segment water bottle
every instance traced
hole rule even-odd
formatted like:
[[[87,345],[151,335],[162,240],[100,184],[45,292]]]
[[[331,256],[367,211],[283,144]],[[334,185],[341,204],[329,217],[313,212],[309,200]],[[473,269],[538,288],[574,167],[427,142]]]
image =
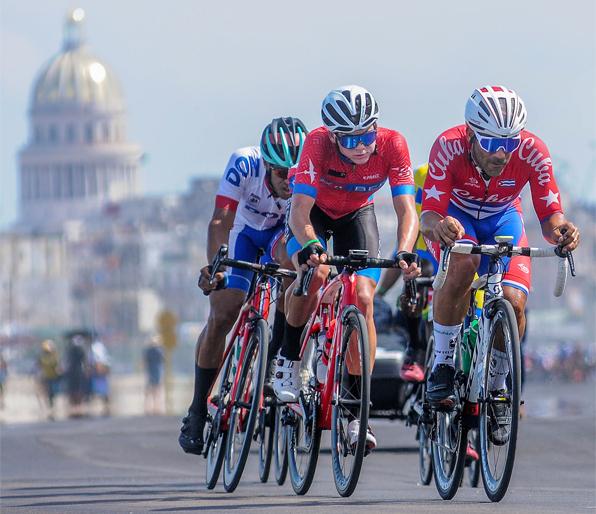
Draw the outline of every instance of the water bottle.
[[[321,330],[318,335],[317,348],[317,367],[316,371],[317,381],[324,385],[326,381],[329,356],[335,325],[335,320],[332,320],[328,331]]]
[[[468,328],[464,332],[461,349],[462,349],[462,368],[464,373],[468,374],[471,366],[471,359],[473,354],[477,339],[478,335],[478,319],[473,319]]]
[[[236,341],[234,348],[232,350],[232,372],[230,376],[233,377],[235,376],[237,371],[238,365],[240,358],[242,347],[239,341]]]

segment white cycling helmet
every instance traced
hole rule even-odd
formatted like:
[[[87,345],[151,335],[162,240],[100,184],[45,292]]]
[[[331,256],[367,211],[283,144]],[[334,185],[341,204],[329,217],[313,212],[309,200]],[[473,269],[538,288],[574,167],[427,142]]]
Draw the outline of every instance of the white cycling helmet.
[[[487,137],[515,137],[526,127],[527,113],[524,103],[516,92],[503,86],[485,86],[474,90],[465,107],[465,121],[477,135]]]
[[[328,129],[333,132],[348,133],[369,128],[378,119],[379,113],[378,105],[370,92],[364,88],[356,85],[348,85],[330,91],[323,101],[321,111],[322,118],[323,122]]]

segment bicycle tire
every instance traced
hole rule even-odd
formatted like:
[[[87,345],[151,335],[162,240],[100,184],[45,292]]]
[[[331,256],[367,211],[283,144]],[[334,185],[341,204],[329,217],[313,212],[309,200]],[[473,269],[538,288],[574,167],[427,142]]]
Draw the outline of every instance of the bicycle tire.
[[[462,481],[464,468],[467,444],[467,434],[462,422],[462,416],[454,412],[448,413],[440,412],[436,412],[435,430],[437,439],[444,441],[446,435],[451,439],[450,449],[446,451],[452,454],[449,461],[443,453],[444,451],[434,438],[432,446],[433,466],[433,472],[436,488],[442,499],[449,500],[454,497]],[[450,423],[455,425],[455,429],[450,427],[452,434],[446,434],[442,419],[448,419],[447,416],[452,416]]]
[[[336,390],[340,392],[348,388],[342,388],[342,383],[346,374],[342,373],[347,366],[346,360],[352,332],[357,334],[358,357],[360,368],[360,397],[352,400],[345,398],[338,398],[332,408],[331,441],[332,464],[334,480],[338,493],[343,497],[348,497],[353,493],[357,485],[365,454],[370,404],[370,372],[368,331],[365,318],[356,306],[350,305],[345,308],[341,315],[342,329],[341,349],[337,354],[337,359],[334,378]],[[345,431],[342,420],[346,420],[353,416],[358,419],[360,423],[358,439],[354,450],[347,439],[347,422]],[[353,457],[348,473],[343,461],[350,453]],[[358,415],[354,415],[353,410],[349,415],[343,416],[348,413],[346,406],[349,400],[354,410],[358,408]]]
[[[224,461],[224,473],[223,480],[226,492],[234,492],[240,480],[246,463],[259,410],[259,404],[262,394],[267,361],[268,333],[267,323],[262,319],[258,319],[255,323],[248,340],[248,344],[242,364],[236,395],[234,399],[230,416]],[[231,462],[235,448],[235,428],[244,429],[238,457],[233,466]],[[243,427],[239,424],[242,407],[239,403],[246,405],[250,396],[250,387],[252,383],[252,397]],[[248,375],[252,372],[253,376],[255,380],[250,380]],[[257,366],[253,369],[252,362]]]
[[[449,500],[454,497],[463,479],[467,442],[467,431],[463,423],[463,417],[461,413],[461,400],[459,398],[455,409],[449,412],[434,411],[434,421],[432,449],[434,483],[442,499]],[[457,349],[454,360],[456,368],[461,361]],[[461,392],[461,384],[456,380],[455,389]]]
[[[291,420],[286,431],[287,443],[288,469],[293,490],[298,495],[304,495],[309,489],[313,481],[319,454],[321,435],[321,429],[318,425],[319,403],[319,395],[315,388],[304,379],[316,376],[315,349],[318,336],[318,332],[312,332],[311,340],[307,347],[307,352],[303,355],[300,372],[303,379],[300,395],[302,403],[308,411],[308,418],[305,423],[304,417],[293,411],[289,412]],[[301,345],[307,334],[308,324],[301,337]],[[305,458],[305,463],[301,462],[300,454]]]
[[[498,298],[491,307],[491,321],[489,329],[487,355],[484,367],[484,375],[482,385],[482,399],[480,410],[480,442],[481,472],[485,491],[489,499],[494,502],[500,501],[506,494],[511,477],[515,458],[519,417],[519,408],[521,396],[521,361],[518,329],[515,314],[512,306],[505,298]],[[504,327],[502,333],[505,337],[505,347],[508,358],[509,370],[509,391],[511,414],[510,433],[504,457],[503,471],[500,477],[496,478],[490,469],[490,454],[492,449],[496,450],[497,446],[492,444],[489,439],[489,427],[491,403],[488,397],[490,392],[488,383],[490,370],[489,359],[495,338],[498,326]]]
[[[480,460],[472,459],[468,467],[468,484],[473,488],[477,488],[479,484],[480,476]],[[475,451],[479,453],[479,432],[477,428],[469,430],[468,435],[468,444],[470,444]]]
[[[259,416],[259,423],[257,429],[257,439],[259,442],[259,478],[262,483],[266,483],[269,477],[272,459],[274,435],[274,428],[270,419],[274,413],[275,406],[269,406],[261,409]]]
[[[216,486],[221,470],[225,453],[227,431],[221,429],[220,425],[221,413],[225,407],[225,399],[231,386],[230,382],[228,379],[231,369],[231,359],[229,354],[225,364],[222,367],[222,373],[217,395],[218,399],[218,412],[213,419],[209,418],[206,424],[204,439],[207,445],[206,458],[206,487],[210,490]]]
[[[288,470],[287,432],[286,428],[283,424],[283,411],[281,406],[276,406],[275,411],[273,450],[273,461],[275,478],[278,485],[283,485],[286,479]]]
[[[419,446],[419,476],[421,484],[426,486],[430,484],[433,474],[432,442],[430,435],[430,428],[427,422],[421,417],[418,423],[417,438]],[[425,376],[424,380],[419,386],[419,395],[420,401],[424,404],[426,392],[426,380],[431,369],[434,358],[434,336],[431,329],[427,342],[425,356]],[[425,334],[429,334],[428,330],[425,330]]]

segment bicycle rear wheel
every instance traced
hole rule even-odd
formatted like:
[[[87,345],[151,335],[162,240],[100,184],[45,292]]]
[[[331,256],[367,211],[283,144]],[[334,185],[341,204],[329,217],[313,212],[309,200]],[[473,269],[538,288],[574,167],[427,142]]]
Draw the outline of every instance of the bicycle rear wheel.
[[[241,368],[235,397],[233,401],[230,417],[224,462],[224,487],[227,492],[231,492],[235,490],[239,482],[246,463],[259,411],[259,405],[262,395],[266,366],[268,339],[268,325],[263,319],[259,319],[255,323],[249,338]]]
[[[274,436],[274,427],[275,405],[271,405],[272,398],[267,398],[264,400],[271,404],[266,406],[264,405],[260,412],[256,432],[256,438],[259,444],[259,478],[262,483],[266,483],[269,476],[273,452]]]
[[[220,377],[220,381],[216,397],[217,411],[212,415],[210,414],[205,425],[204,438],[206,449],[206,483],[207,489],[213,489],[216,485],[220,474],[225,452],[227,435],[227,431],[222,425],[222,416],[229,402],[229,394],[232,386],[231,365],[231,352],[221,369]]]
[[[287,435],[287,431],[285,426],[283,423],[283,408],[280,406],[276,406],[275,411],[273,446],[273,459],[275,478],[278,485],[283,485],[286,479],[288,468]]]
[[[466,453],[466,457],[468,472],[468,482],[470,486],[474,488],[478,487],[480,476],[480,460],[467,455],[467,450]],[[479,454],[480,450],[479,433],[478,429],[475,428],[468,431],[468,444],[473,450]]]
[[[506,493],[511,477],[515,458],[521,393],[521,364],[519,338],[516,318],[511,304],[506,299],[498,299],[493,306],[488,337],[487,357],[484,364],[484,375],[481,389],[480,426],[480,446],[481,470],[485,492],[491,501],[496,502],[501,500]],[[492,390],[491,375],[497,373],[506,373],[506,389],[496,393]],[[506,355],[506,360],[499,359],[495,353],[498,345]],[[506,365],[505,370],[496,367]],[[498,424],[498,429],[493,429]]]
[[[332,408],[331,441],[332,463],[336,488],[340,495],[346,497],[352,494],[357,485],[366,449],[370,401],[370,379],[368,331],[364,315],[354,306],[348,306],[341,315],[342,329],[341,349],[337,354],[334,380],[336,390],[340,394]],[[348,430],[348,426],[355,421],[359,422],[357,438],[354,442]],[[347,358],[352,362],[352,378],[348,377]]]
[[[435,418],[434,435],[432,445],[433,468],[436,488],[440,495],[445,500],[452,499],[457,492],[463,476],[467,443],[467,434],[462,422],[462,417],[458,410],[449,412],[435,411]]]
[[[423,413],[418,420],[418,426],[417,437],[419,448],[419,477],[422,485],[429,485],[432,479],[433,470],[432,463],[432,452],[431,425],[427,419],[430,414],[428,406],[425,405],[426,385],[426,380],[430,372],[434,358],[434,337],[431,330],[426,349],[425,366],[425,379],[419,386],[417,401],[421,406]]]
[[[319,394],[316,390],[316,371],[315,354],[318,332],[314,332],[307,346],[305,353],[302,358],[300,371],[301,387],[299,400],[300,412],[288,408],[287,445],[287,453],[291,484],[296,494],[303,495],[310,489],[315,472],[319,453],[321,434],[321,430],[318,425],[319,401]],[[306,335],[306,331],[302,335],[301,342]]]

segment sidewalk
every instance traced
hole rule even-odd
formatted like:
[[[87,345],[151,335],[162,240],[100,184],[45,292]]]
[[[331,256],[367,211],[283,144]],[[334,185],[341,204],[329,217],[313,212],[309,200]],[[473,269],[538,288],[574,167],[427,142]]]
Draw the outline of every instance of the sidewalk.
[[[40,400],[36,382],[32,377],[20,375],[13,375],[8,377],[5,387],[5,404],[4,409],[0,411],[0,423],[15,423],[44,421],[48,418]],[[141,373],[132,375],[114,375],[110,377],[111,400],[111,415],[116,416],[134,416],[144,414],[144,399],[145,377]],[[180,415],[185,411],[192,397],[193,385],[193,376],[176,375],[173,380],[173,391],[168,414]],[[67,419],[67,398],[63,393],[57,397],[55,411],[56,419]],[[90,416],[100,416],[101,406],[99,400],[94,400],[90,406],[89,411]]]

